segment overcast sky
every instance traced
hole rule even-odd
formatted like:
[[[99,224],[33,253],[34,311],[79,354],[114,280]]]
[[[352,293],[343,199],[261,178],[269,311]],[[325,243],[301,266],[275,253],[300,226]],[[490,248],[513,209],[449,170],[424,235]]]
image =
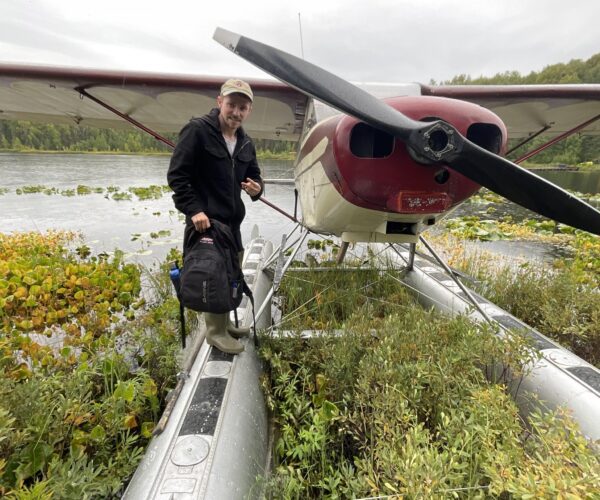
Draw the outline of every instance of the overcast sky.
[[[217,44],[212,38],[214,29],[219,26],[298,55],[301,51],[299,21],[300,12],[305,58],[349,80],[377,82],[427,82],[432,78],[439,81],[460,74],[491,76],[504,70],[516,70],[523,74],[542,69],[549,64],[587,58],[600,51],[600,1],[594,0],[427,0],[276,0],[257,1],[221,0],[0,0],[0,62],[58,65],[229,76],[265,77],[263,73]]]

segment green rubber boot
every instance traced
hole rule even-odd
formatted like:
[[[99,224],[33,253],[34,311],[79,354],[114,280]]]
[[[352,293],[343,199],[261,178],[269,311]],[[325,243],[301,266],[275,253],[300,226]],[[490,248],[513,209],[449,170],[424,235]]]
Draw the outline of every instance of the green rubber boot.
[[[240,353],[244,350],[244,346],[237,340],[230,335],[227,330],[227,325],[229,321],[229,314],[227,313],[221,314],[205,313],[206,333],[206,340],[207,344],[215,347],[225,353],[236,354]]]
[[[250,333],[250,328],[248,327],[236,327],[234,323],[230,321],[228,321],[227,328],[227,330],[231,336],[237,339],[245,337]]]

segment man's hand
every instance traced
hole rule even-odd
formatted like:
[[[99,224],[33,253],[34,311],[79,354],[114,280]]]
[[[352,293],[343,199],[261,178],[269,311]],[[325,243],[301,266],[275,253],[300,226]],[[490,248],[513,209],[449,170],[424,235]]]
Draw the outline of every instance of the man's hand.
[[[242,182],[241,185],[242,189],[250,196],[253,197],[259,194],[261,190],[261,185],[257,182],[250,178],[246,178],[246,182]]]
[[[204,212],[200,212],[191,217],[191,220],[194,225],[195,229],[199,232],[203,232],[207,230],[211,226],[209,219]]]

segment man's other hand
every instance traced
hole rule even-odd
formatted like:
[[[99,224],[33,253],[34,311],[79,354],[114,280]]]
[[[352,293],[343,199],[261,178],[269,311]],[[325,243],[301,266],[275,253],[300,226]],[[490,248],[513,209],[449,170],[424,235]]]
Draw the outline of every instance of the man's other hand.
[[[242,189],[250,196],[253,197],[259,194],[261,190],[261,185],[257,182],[250,178],[246,178],[246,182],[242,182],[241,185]]]

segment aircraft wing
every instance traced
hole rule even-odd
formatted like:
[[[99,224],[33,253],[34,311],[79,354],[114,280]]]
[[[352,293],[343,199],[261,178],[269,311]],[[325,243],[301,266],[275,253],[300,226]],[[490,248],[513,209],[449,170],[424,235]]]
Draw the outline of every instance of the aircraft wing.
[[[191,118],[202,116],[214,107],[222,82],[227,78],[183,75],[80,69],[76,68],[16,65],[0,64],[0,119],[23,120],[68,124],[78,124],[108,128],[125,128],[131,126],[120,117],[80,94],[79,89],[83,89],[91,95],[149,128],[159,132],[178,132]],[[309,100],[305,95],[282,83],[270,80],[248,79],[253,89],[255,96],[253,111],[244,128],[253,138],[290,140],[295,141],[299,140]]]
[[[509,138],[525,138],[545,128],[544,136],[555,137],[596,117],[600,117],[600,84],[558,84],[554,85],[475,85],[453,86],[431,86],[421,85],[421,95],[428,95],[453,98],[473,102],[489,109],[499,116],[508,128]],[[581,132],[587,135],[600,135],[600,118],[585,127]]]
[[[0,64],[0,119],[19,119],[46,122],[86,125],[109,128],[125,128],[129,126],[124,120],[91,100],[82,96],[77,89],[83,89],[91,95],[157,132],[178,132],[190,118],[201,116],[212,108],[224,77],[96,70],[75,68]],[[556,136],[600,115],[600,84],[534,85],[487,85],[443,86],[411,85],[409,90],[391,84],[386,92],[381,85],[364,84],[364,88],[380,97],[409,94],[419,94],[453,98],[474,102],[495,112],[506,124],[510,138],[525,138],[545,128],[544,135]],[[310,99],[300,92],[278,81],[255,79],[249,79],[255,94],[254,110],[244,127],[253,138],[299,140]],[[581,133],[600,135],[600,119],[586,127]]]

